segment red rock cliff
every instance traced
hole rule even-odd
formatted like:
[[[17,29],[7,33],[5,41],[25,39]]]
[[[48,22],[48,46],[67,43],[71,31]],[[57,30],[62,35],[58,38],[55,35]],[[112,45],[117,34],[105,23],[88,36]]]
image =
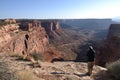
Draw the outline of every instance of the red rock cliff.
[[[53,59],[57,59],[62,58],[62,57],[61,53],[54,48],[54,47],[49,45],[49,39],[48,35],[47,35],[45,30],[43,26],[42,28],[39,21],[32,21],[34,22],[29,22],[25,23],[25,27],[26,26],[28,30],[27,31],[23,31],[21,30],[17,33],[10,32],[12,33],[5,32],[7,33],[5,34],[8,34],[10,39],[8,39],[6,44],[5,45],[1,47],[2,51],[6,51],[8,53],[21,54],[21,56],[23,52],[26,54],[34,54],[35,52],[40,54],[43,55],[44,59],[47,61],[52,61]],[[3,41],[3,39],[0,40],[2,43]]]
[[[110,26],[108,34],[107,39],[101,47],[99,51],[98,58],[97,64],[98,62],[98,64],[103,66],[104,65],[107,63],[115,61],[119,59],[120,59],[120,24],[111,24],[111,26]]]

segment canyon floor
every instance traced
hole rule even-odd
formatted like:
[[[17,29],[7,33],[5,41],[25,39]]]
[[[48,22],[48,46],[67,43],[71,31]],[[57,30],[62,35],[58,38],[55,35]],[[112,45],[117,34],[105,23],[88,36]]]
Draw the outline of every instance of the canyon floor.
[[[39,66],[38,64],[34,64],[34,65],[29,61],[22,60],[17,57],[13,56],[15,57],[8,55],[0,54],[0,63],[3,62],[6,64],[8,69],[8,74],[9,72],[15,74],[19,73],[23,72],[23,76],[25,71],[33,73],[36,77],[36,79],[34,80],[102,80],[102,77],[96,74],[100,71],[105,71],[106,69],[96,65],[94,67],[93,74],[91,76],[87,76],[85,73],[87,72],[87,63],[79,62],[66,61],[60,62],[55,62],[51,63],[47,62],[39,62]],[[31,75],[30,76],[28,72],[28,78],[32,76]],[[26,76],[27,78],[27,73],[25,74]],[[4,80],[3,78],[2,80]]]

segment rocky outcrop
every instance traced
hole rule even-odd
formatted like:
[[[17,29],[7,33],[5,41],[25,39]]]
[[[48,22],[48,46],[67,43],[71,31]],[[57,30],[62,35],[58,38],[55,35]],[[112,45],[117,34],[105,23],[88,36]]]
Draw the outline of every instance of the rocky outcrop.
[[[50,39],[54,38],[54,40],[57,36],[58,38],[58,34],[55,32],[61,30],[60,28],[61,28],[59,24],[59,22],[55,21],[43,21],[42,23],[41,21],[41,26],[44,27]]]
[[[6,22],[4,23],[15,24],[16,22],[16,20],[14,19],[6,19],[2,21]]]
[[[16,21],[21,24],[19,24],[21,30],[26,31],[32,31],[33,28],[37,27],[41,27],[41,22],[36,20],[31,20],[33,21],[29,20],[31,21],[27,20],[24,20],[26,21],[22,20],[20,21]]]
[[[12,40],[12,36],[11,38],[10,34],[0,31],[0,52],[4,46],[10,41]]]
[[[59,30],[60,28],[59,22],[57,21],[42,21],[41,26],[42,24],[42,28],[43,27],[47,30],[45,31],[52,32],[56,30]]]
[[[3,25],[1,29],[6,32],[13,31],[14,32],[18,32],[19,30],[19,26],[16,24],[6,24],[8,25]]]
[[[4,31],[5,33],[6,34],[1,34],[0,37],[1,35],[0,39],[0,43],[4,44],[5,45],[0,45],[2,51],[3,51],[7,53],[18,54],[23,55],[21,54],[26,54],[28,55],[37,53],[41,55],[44,59],[46,61],[52,61],[54,59],[61,59],[63,57],[60,52],[51,45],[49,43],[49,38],[43,26],[42,28],[41,25],[39,21],[31,21],[33,22],[29,22],[25,23],[27,22],[24,23],[27,28],[27,30],[23,31],[25,30],[21,30],[17,33],[12,32],[8,30],[9,31],[5,31],[1,29],[1,31]]]
[[[0,52],[2,50],[2,46],[3,47],[8,43],[10,43],[8,42],[12,40],[12,36],[11,31],[13,34],[19,31],[19,27],[15,20],[13,19],[4,19],[6,20],[1,20],[0,23],[1,23],[0,28]]]
[[[115,61],[119,59],[120,59],[120,24],[111,24],[110,29],[109,27],[108,35],[106,40],[103,44],[103,46],[102,44],[99,50],[99,53],[97,57],[98,62],[97,60],[97,62],[98,64],[103,66],[107,63]]]

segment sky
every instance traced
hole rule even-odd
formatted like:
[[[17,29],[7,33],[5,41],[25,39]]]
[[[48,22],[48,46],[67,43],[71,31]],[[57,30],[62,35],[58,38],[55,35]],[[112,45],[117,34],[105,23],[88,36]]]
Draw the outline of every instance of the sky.
[[[89,18],[111,18],[120,17],[120,0],[0,0],[0,19],[8,18],[23,19],[55,19],[72,19]]]

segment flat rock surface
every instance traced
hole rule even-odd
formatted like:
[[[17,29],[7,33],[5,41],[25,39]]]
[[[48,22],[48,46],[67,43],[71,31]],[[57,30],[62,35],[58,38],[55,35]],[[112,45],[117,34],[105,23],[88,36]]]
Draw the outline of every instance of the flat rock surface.
[[[33,67],[33,65],[30,61],[26,61],[18,59],[18,57],[11,57],[8,55],[3,56],[2,54],[2,57],[0,53],[0,60],[1,62],[5,62],[8,66],[7,66],[10,70],[11,71],[15,73],[19,71],[24,70],[32,71],[36,76],[40,78],[40,80],[95,80],[94,77],[94,75],[98,72],[102,70],[104,70],[106,69],[95,65],[94,67],[93,74],[91,76],[87,76],[86,74],[87,70],[87,63],[79,62],[65,61],[67,62],[56,62],[52,63],[46,62],[40,62],[39,60],[39,64],[40,65],[36,64],[37,66],[34,65]]]

